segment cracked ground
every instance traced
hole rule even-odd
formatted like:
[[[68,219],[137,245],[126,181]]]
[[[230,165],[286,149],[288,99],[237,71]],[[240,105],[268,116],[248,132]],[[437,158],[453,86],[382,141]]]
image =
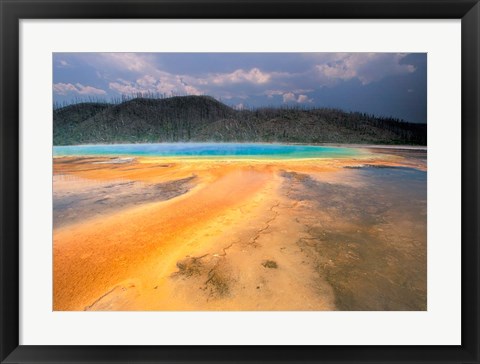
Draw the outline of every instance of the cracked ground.
[[[381,153],[373,153],[362,159],[283,161],[174,160],[138,159],[119,165],[104,159],[58,158],[54,161],[54,282],[54,310],[422,310],[426,310],[426,163],[424,159],[390,151]]]

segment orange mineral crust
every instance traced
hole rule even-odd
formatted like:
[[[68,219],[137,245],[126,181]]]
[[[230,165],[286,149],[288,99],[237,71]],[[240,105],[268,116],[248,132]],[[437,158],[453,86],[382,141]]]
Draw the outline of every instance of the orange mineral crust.
[[[272,159],[244,160],[179,158],[151,158],[63,157],[54,159],[53,309],[61,311],[102,310],[426,310],[426,195],[415,196],[415,204],[406,204],[404,192],[379,182],[372,185],[369,173],[377,173],[381,168],[403,166],[423,174],[427,166],[423,160],[392,152],[372,153],[361,158],[289,160]]]

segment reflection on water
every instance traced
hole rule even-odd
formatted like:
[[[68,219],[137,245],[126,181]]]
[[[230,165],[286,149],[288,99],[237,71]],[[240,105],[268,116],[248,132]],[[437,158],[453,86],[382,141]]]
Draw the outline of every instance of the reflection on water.
[[[104,181],[84,178],[66,174],[53,176],[53,220],[54,228],[62,227],[71,223],[82,221],[97,216],[101,216],[125,208],[152,202],[167,200],[187,192],[193,185],[194,176],[163,183],[150,184],[124,179],[116,179]]]
[[[129,180],[121,178],[104,181],[96,179],[88,178],[84,178],[76,175],[70,174],[55,174],[53,177],[54,192],[58,192],[64,190],[66,193],[75,191],[76,190],[95,186],[108,185],[116,185],[129,182]]]
[[[337,308],[343,310],[426,310],[426,225],[426,187],[426,172],[408,168],[368,168],[360,169],[354,172],[365,183],[355,187],[342,184],[321,182],[304,175],[293,173],[284,173],[285,179],[297,181],[290,198],[301,201],[307,201],[298,218],[305,226],[310,235],[309,239],[299,239],[299,245],[316,257],[317,273],[326,278],[335,291]]]
[[[385,187],[391,186],[409,189],[411,193],[417,192],[421,194],[426,192],[427,173],[428,172],[412,168],[404,167],[392,167],[384,166],[375,167],[374,166],[359,169],[359,174],[365,178],[368,178],[368,183],[387,185]]]

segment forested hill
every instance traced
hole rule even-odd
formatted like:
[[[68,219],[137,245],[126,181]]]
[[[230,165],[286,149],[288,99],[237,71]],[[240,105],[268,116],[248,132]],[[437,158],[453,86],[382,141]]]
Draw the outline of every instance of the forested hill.
[[[54,109],[53,116],[54,145],[65,145],[95,143],[133,143],[194,141],[241,142],[349,143],[394,144],[409,144],[426,145],[427,137],[427,124],[415,124],[389,118],[381,118],[361,113],[349,113],[335,109],[264,108],[252,110],[235,110],[211,97],[205,96],[180,96],[161,99],[137,98],[114,104],[92,102],[75,104]]]

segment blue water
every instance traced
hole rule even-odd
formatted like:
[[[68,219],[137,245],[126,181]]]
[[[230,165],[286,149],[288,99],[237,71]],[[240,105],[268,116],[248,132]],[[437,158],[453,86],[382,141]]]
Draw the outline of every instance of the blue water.
[[[408,203],[410,203],[415,200],[421,200],[426,199],[427,193],[427,172],[413,168],[405,167],[384,167],[380,168],[370,167],[358,169],[358,172],[368,180],[368,186],[374,190],[385,191],[386,195],[396,196],[397,195]]]
[[[158,144],[131,144],[97,145],[57,146],[53,147],[53,156],[141,156],[164,157],[216,157],[245,158],[331,158],[353,157],[366,152],[356,148],[349,148],[301,145],[273,144],[239,143],[162,143]]]

